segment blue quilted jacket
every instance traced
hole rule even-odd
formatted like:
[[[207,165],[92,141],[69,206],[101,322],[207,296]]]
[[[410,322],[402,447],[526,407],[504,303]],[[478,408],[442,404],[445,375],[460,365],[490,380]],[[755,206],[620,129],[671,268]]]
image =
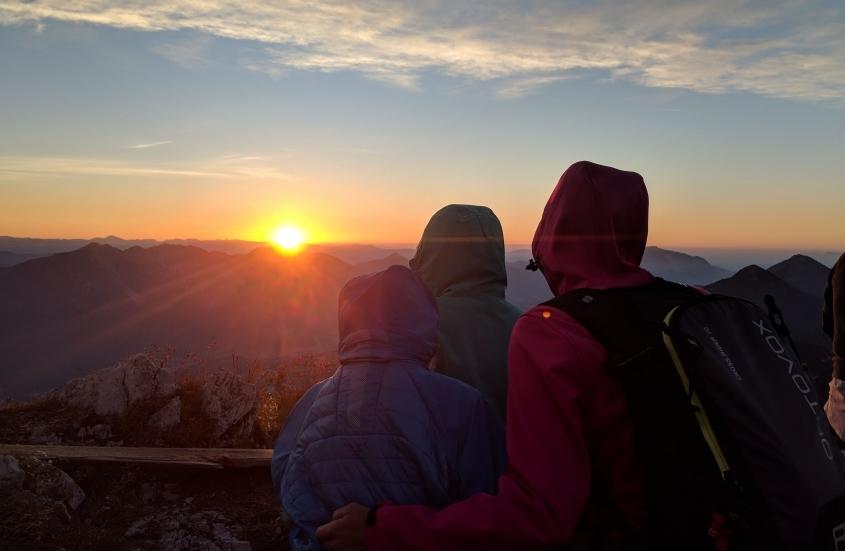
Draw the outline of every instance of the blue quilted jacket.
[[[353,279],[342,289],[339,301],[340,366],[333,376],[311,388],[295,406],[278,440],[272,462],[273,484],[284,509],[293,524],[289,537],[292,550],[315,550],[321,548],[314,535],[316,528],[330,519],[333,510],[353,501],[369,506],[387,502],[398,504],[423,504],[439,508],[479,492],[493,493],[505,463],[503,434],[499,419],[477,390],[455,379],[430,371],[427,367],[437,347],[437,309],[433,296],[419,278],[406,268],[394,265],[386,271]]]

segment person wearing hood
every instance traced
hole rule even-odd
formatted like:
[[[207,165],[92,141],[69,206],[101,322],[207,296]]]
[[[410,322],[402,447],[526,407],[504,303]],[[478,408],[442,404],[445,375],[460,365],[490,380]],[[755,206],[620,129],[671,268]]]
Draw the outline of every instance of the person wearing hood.
[[[504,299],[507,282],[503,231],[500,222],[491,209],[483,206],[453,204],[444,207],[434,214],[427,225],[410,265],[436,296],[440,316],[439,347],[432,363],[432,369],[460,380],[480,390],[504,420],[507,392],[507,348],[511,331],[521,311]]]
[[[832,365],[833,369],[832,378],[829,384],[829,397],[824,408],[831,426],[841,440],[845,441],[845,254],[843,254],[830,272],[828,283],[825,293],[823,320],[824,330],[832,340]]]
[[[372,507],[385,502],[400,504],[422,504],[438,509],[478,492],[493,492],[505,462],[502,424],[478,390],[452,378],[428,370],[437,345],[438,308],[430,291],[412,271],[402,266],[393,266],[384,271],[356,278],[344,285],[339,297],[339,367],[333,376],[309,389],[292,411],[280,435],[273,454],[271,469],[274,490],[293,525],[289,532],[290,548],[296,550],[320,549],[314,529],[331,519],[331,511],[353,500]]]
[[[611,502],[615,526],[635,532],[645,528],[646,489],[635,459],[633,429],[621,386],[604,367],[608,352],[586,329],[565,313],[538,306],[520,316],[510,339],[506,440],[509,466],[500,478],[497,495],[482,493],[444,508],[386,505],[374,510],[354,503],[335,511],[333,521],[319,528],[316,534],[327,549],[414,550],[506,550],[596,546],[591,537],[598,524],[592,504],[593,490],[601,487],[603,499]],[[651,283],[654,277],[640,266],[646,242],[648,223],[648,195],[641,175],[587,162],[579,162],[566,169],[549,199],[532,243],[532,253],[555,296],[581,288],[602,289],[639,286]],[[623,531],[604,531],[603,549],[620,546]]]

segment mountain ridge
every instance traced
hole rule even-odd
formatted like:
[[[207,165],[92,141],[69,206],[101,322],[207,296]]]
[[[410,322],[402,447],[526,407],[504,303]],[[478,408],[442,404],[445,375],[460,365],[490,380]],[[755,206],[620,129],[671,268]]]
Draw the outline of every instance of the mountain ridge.
[[[813,296],[821,296],[826,286],[830,269],[819,261],[803,254],[796,254],[786,260],[780,262],[769,267],[768,271],[776,275],[781,279],[796,288]]]
[[[336,346],[336,311],[338,291],[349,278],[397,264],[407,265],[408,258],[395,251],[362,263],[349,263],[331,254],[332,248],[310,248],[297,255],[284,255],[269,247],[257,247],[244,255],[209,251],[195,245],[159,244],[151,247],[133,246],[123,249],[93,241],[76,250],[33,259],[9,268],[0,268],[0,380],[0,396],[18,396],[43,391],[67,379],[114,362],[128,355],[158,347],[173,347],[183,354],[211,348],[221,358],[235,355],[270,358],[315,351],[332,351]],[[817,289],[825,268],[808,259],[794,256],[767,269],[750,265],[734,275],[708,284],[709,290],[742,297],[761,305],[765,293],[776,296],[797,337],[821,348],[825,340],[815,322],[821,307],[821,292],[806,293],[803,288]],[[697,283],[717,269],[702,258],[652,247],[647,266],[656,276],[677,280],[679,273]],[[552,297],[542,273],[526,271],[524,261],[507,262],[508,299],[524,310]],[[341,248],[353,259],[386,251],[375,246]],[[793,285],[783,280],[771,270],[790,274]]]

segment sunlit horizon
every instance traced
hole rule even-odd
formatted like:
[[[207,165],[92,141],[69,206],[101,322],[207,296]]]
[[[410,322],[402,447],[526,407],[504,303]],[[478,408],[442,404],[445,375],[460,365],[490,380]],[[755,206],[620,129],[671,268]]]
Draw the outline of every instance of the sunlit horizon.
[[[124,241],[154,241],[158,243],[199,241],[204,242],[244,242],[279,249],[277,242],[271,237],[260,239],[253,239],[234,237],[214,237],[200,238],[192,236],[163,237],[129,236],[110,234],[99,234],[88,237],[44,235],[39,236],[27,235],[12,235],[0,233],[1,238],[77,241],[93,241],[114,238]],[[739,252],[751,251],[781,253],[785,252],[804,253],[840,253],[843,247],[833,246],[808,247],[799,245],[759,246],[753,244],[728,246],[668,243],[658,243],[650,240],[646,245],[663,249],[694,254],[704,254],[708,251],[728,252],[733,251]],[[380,248],[414,250],[417,246],[419,241],[367,241],[313,240],[309,239],[296,248],[294,252],[304,252],[329,246],[372,246]],[[505,248],[509,251],[531,249],[531,242],[513,242],[506,239]]]

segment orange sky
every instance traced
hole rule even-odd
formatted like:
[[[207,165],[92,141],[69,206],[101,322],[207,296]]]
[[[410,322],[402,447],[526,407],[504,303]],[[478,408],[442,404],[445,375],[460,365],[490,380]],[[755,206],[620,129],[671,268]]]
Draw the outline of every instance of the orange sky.
[[[233,238],[264,241],[281,225],[295,225],[304,231],[309,242],[416,243],[429,215],[450,201],[488,204],[501,217],[509,244],[529,244],[546,198],[558,175],[554,175],[544,183],[530,187],[531,193],[514,193],[510,190],[465,189],[457,192],[447,186],[427,189],[424,182],[406,182],[407,194],[400,189],[389,195],[347,182],[304,186],[262,180],[249,183],[197,184],[173,181],[143,186],[134,184],[135,176],[123,184],[107,183],[110,178],[101,176],[71,185],[54,183],[0,184],[0,234],[37,237],[92,237],[113,234],[126,238]],[[696,196],[657,182],[651,184],[651,244],[677,248],[690,247],[842,249],[845,226],[840,211],[841,203],[820,201],[811,196],[799,194],[757,203],[737,192],[735,201],[721,201],[718,194],[701,193]]]

